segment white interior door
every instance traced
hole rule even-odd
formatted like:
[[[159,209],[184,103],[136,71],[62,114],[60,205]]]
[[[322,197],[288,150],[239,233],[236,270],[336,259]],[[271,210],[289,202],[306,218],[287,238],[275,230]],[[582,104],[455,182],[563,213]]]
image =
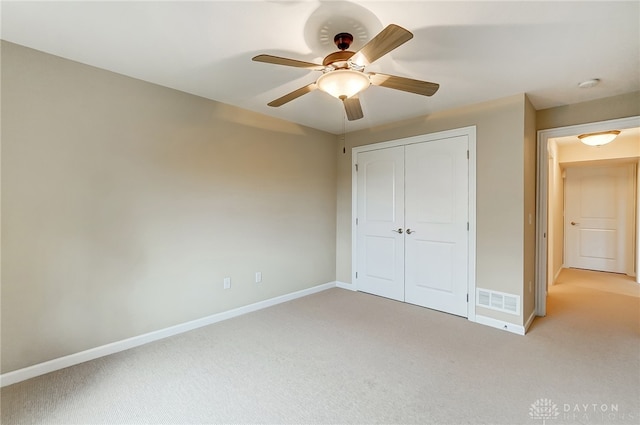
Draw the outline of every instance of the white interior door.
[[[359,290],[397,300],[404,301],[404,146],[359,153],[358,158],[357,201],[358,220],[357,227],[357,282]]]
[[[411,303],[466,317],[467,313],[468,273],[468,160],[467,155],[468,139],[465,135],[459,137],[406,146],[405,159],[405,301]]]
[[[630,166],[584,167],[570,168],[566,169],[565,194],[565,266],[570,267],[610,272],[626,273],[626,260],[632,248],[632,234],[629,224],[629,193]]]
[[[356,202],[356,278],[358,290],[467,317],[469,238],[467,223],[469,214],[468,161],[468,135],[362,152],[357,155]]]

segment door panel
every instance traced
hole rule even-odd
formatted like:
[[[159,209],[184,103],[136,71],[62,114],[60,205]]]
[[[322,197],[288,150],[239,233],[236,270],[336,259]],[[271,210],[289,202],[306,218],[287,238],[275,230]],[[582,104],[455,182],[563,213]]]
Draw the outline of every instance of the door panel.
[[[396,231],[404,228],[404,147],[398,147],[366,152],[358,154],[357,203],[358,218],[357,231],[357,284],[359,290],[397,300],[404,300],[404,234]]]
[[[565,212],[565,266],[601,271],[622,273],[626,271],[626,251],[630,245],[630,231],[626,230],[627,216],[627,199],[629,172],[630,166],[623,167],[586,167],[570,168],[566,169]]]
[[[617,233],[615,230],[597,229],[579,229],[580,235],[580,251],[579,256],[582,258],[591,258],[616,259],[616,245]]]
[[[467,157],[468,141],[466,136],[452,138],[406,146],[405,163],[406,186],[405,201],[405,224],[407,231],[405,238],[406,257],[405,262],[405,301],[415,304],[467,317],[468,269],[468,161]]]
[[[420,277],[414,284],[423,290],[435,290],[449,293],[453,293],[454,289],[454,276],[455,244],[445,242],[427,241],[420,240],[417,238],[413,245],[415,252],[415,259],[430,259],[430,261],[415,261],[415,274]]]
[[[455,205],[454,198],[455,194],[454,181],[455,168],[451,154],[437,151],[430,154],[425,150],[434,150],[435,146],[413,145],[408,151],[410,170],[410,182],[409,204],[414,207],[410,212],[412,220],[422,223],[451,223],[454,219]],[[423,184],[411,179],[417,179],[421,182],[433,182],[436,184]]]
[[[365,184],[364,189],[366,194],[365,199],[364,218],[370,222],[382,222],[386,223],[395,221],[396,212],[396,207],[395,199],[397,180],[397,169],[398,165],[392,160],[378,160],[366,162],[362,165],[364,167],[363,172],[365,179]]]
[[[372,235],[366,235],[364,249],[367,254],[366,259],[366,264],[364,269],[365,273],[369,278],[385,280],[391,282],[396,278],[395,268],[395,262],[397,258],[396,249],[396,243],[395,238],[389,237],[383,237]]]

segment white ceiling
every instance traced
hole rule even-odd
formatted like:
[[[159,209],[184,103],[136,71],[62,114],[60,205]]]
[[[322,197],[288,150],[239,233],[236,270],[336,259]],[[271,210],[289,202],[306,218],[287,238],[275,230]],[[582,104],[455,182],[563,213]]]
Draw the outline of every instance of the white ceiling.
[[[259,1],[133,2],[2,2],[2,39],[87,64],[337,134],[360,129],[526,92],[537,110],[640,90],[640,2],[549,2],[371,1],[367,2],[263,0]],[[321,43],[321,27],[327,27],[332,32],[358,32],[351,50],[356,50],[391,22],[413,31],[414,38],[367,68],[374,71],[440,83],[440,90],[431,98],[373,86],[360,95],[365,118],[346,123],[341,102],[317,90],[278,108],[267,107],[268,102],[316,80],[320,72],[254,62],[250,59],[261,52],[315,63],[337,48],[331,43]],[[579,89],[577,83],[594,78],[602,79],[598,87]]]

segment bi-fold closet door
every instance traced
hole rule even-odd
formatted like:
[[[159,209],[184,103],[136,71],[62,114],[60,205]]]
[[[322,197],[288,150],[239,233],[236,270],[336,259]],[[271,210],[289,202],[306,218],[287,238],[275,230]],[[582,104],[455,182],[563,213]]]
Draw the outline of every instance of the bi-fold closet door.
[[[468,136],[458,136],[449,138],[361,152],[357,153],[356,258],[356,281],[358,290],[467,317],[469,234],[468,230],[469,192]]]

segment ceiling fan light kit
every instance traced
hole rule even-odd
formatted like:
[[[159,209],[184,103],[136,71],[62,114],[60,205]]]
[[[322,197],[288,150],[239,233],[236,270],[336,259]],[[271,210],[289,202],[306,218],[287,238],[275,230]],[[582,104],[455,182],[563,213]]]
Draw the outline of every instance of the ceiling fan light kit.
[[[609,131],[598,132],[594,133],[582,134],[578,136],[581,142],[589,146],[601,146],[609,143],[613,141],[621,132],[617,130],[613,130]]]
[[[343,100],[351,97],[366,89],[370,84],[369,78],[361,72],[348,69],[340,69],[334,71],[328,72],[319,77],[316,83],[319,89],[336,98]]]
[[[269,103],[269,106],[278,107],[316,89],[319,89],[343,101],[344,106],[347,117],[350,121],[359,119],[363,117],[362,109],[357,94],[368,88],[371,84],[425,96],[432,96],[439,88],[438,84],[414,79],[377,73],[365,73],[364,68],[376,60],[410,40],[414,36],[411,32],[395,24],[391,24],[385,28],[366,44],[357,52],[347,50],[353,41],[353,37],[350,33],[342,32],[337,34],[334,38],[334,43],[340,50],[327,55],[324,59],[322,65],[297,60],[262,54],[254,57],[253,61],[294,67],[323,72],[317,81],[287,94]]]

